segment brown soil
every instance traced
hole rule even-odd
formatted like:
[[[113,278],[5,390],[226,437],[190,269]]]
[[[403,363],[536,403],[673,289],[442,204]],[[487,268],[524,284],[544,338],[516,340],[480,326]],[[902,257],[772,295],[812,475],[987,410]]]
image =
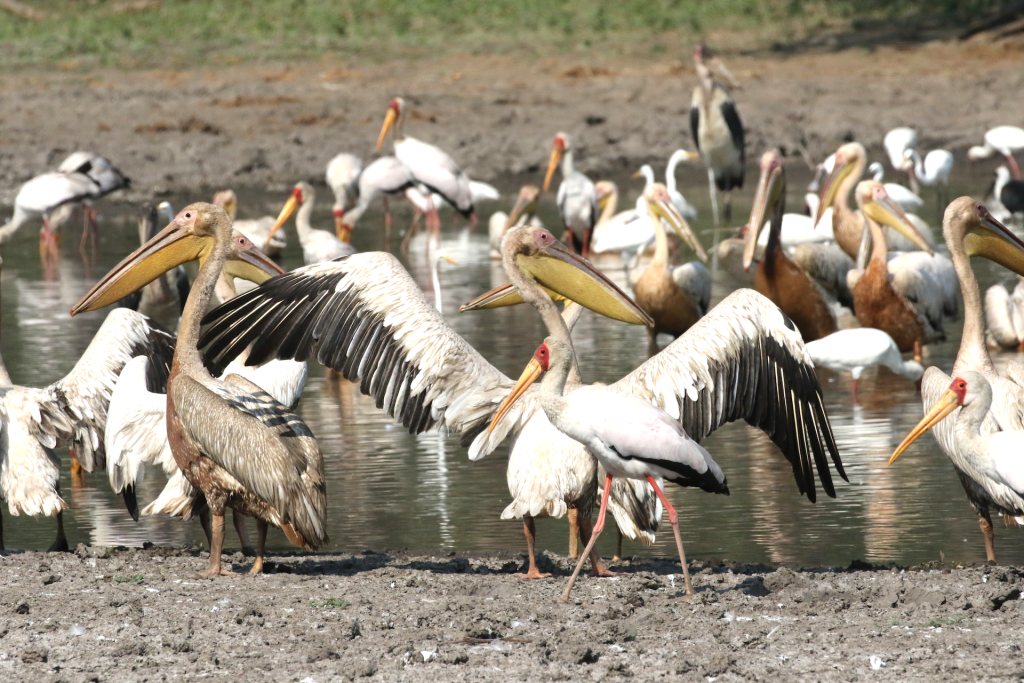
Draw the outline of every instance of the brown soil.
[[[489,181],[510,173],[534,172],[545,163],[553,133],[563,129],[575,135],[579,165],[584,171],[632,169],[639,161],[664,158],[678,146],[691,146],[687,114],[694,77],[688,61],[584,58],[576,55],[540,60],[460,55],[380,64],[341,64],[330,59],[297,64],[237,66],[195,71],[8,71],[0,75],[0,185],[9,201],[22,181],[53,166],[74,148],[92,149],[110,156],[136,183],[131,199],[202,187],[243,186],[283,189],[301,178],[320,180],[330,157],[343,150],[370,157],[388,99],[401,93],[414,105],[407,132],[447,149],[472,176]],[[748,132],[748,158],[753,159],[769,144],[807,150],[816,161],[851,136],[877,148],[885,131],[897,125],[915,125],[925,147],[941,145],[958,151],[979,142],[984,131],[997,124],[1024,124],[1020,104],[1024,99],[1024,39],[992,43],[982,37],[965,43],[938,41],[917,46],[726,57],[743,88],[734,94]]]

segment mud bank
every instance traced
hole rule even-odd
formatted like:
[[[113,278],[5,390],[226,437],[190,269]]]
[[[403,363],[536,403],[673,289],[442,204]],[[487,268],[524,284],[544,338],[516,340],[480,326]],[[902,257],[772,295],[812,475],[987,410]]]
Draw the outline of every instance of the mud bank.
[[[7,553],[0,559],[0,679],[28,681],[266,680],[283,681],[634,680],[734,681],[987,680],[1020,676],[1022,571],[1004,566],[875,568],[855,563],[851,568],[805,570],[701,561],[691,563],[698,595],[689,601],[674,601],[682,584],[677,564],[659,560],[616,563],[616,579],[581,578],[570,605],[556,603],[570,567],[566,558],[546,555],[541,568],[556,573],[553,579],[526,581],[513,575],[523,565],[520,556],[427,555],[376,553],[273,557],[269,575],[199,578],[206,557],[198,550],[89,548],[83,545],[73,554]],[[247,560],[239,554],[229,558],[237,572],[249,569]]]

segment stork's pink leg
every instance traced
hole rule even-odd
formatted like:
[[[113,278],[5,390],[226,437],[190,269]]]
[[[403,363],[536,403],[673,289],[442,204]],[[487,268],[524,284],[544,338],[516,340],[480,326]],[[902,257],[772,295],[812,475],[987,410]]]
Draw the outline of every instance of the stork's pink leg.
[[[567,603],[573,585],[580,572],[583,565],[593,548],[604,527],[608,502],[611,489],[612,479],[611,474],[607,474],[604,485],[604,491],[602,497],[597,523],[593,528],[590,538],[584,551],[578,561],[574,571],[564,592],[558,602]]]
[[[1006,156],[1008,163],[1010,167],[1011,174],[1014,179],[1021,180],[1021,171],[1013,155],[1008,153]]]
[[[687,563],[678,525],[678,517],[676,512],[672,505],[670,504],[661,488],[651,475],[646,475],[646,479],[653,488],[656,494],[661,501],[667,513],[674,532],[677,547],[684,576],[685,592],[685,597],[689,597],[695,594],[689,577]]]
[[[384,246],[385,250],[388,250],[390,246],[390,236],[392,225],[392,218],[389,207],[389,204],[386,196],[382,196],[382,203],[384,208],[385,216],[384,215],[385,225]]]
[[[525,579],[532,579],[547,578],[552,575],[549,573],[541,573],[536,566],[535,555],[535,540],[536,534],[534,518],[528,514],[523,516],[524,529],[524,533],[526,537],[528,546],[529,564],[527,573],[517,575]]]

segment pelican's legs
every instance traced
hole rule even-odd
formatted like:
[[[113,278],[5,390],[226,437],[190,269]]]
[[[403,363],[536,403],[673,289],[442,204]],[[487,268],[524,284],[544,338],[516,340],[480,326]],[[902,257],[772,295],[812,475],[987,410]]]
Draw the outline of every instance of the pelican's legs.
[[[987,510],[983,512],[979,511],[979,525],[985,541],[987,561],[995,563],[994,542],[994,531],[991,519]]]
[[[591,230],[585,228],[583,238],[583,244],[581,254],[582,258],[589,258],[590,239],[591,235]]]
[[[578,541],[579,529],[577,516],[579,511],[575,508],[569,508],[567,512],[568,520],[570,529],[569,542],[569,559],[578,559]]]
[[[688,597],[695,594],[690,581],[687,564],[678,525],[678,517],[676,512],[672,505],[670,504],[661,488],[654,479],[650,475],[646,475],[646,479],[653,488],[656,494],[661,501],[667,513],[674,532],[677,547],[684,576],[685,589],[686,595],[683,597]]]
[[[257,533],[258,535],[255,561],[249,573],[256,574],[263,572],[263,563],[268,527],[268,523],[257,518]]]
[[[210,562],[208,570],[202,573],[209,576],[225,575],[234,574],[229,570],[222,569],[221,557],[223,548],[225,520],[223,507],[221,507],[218,514],[211,509],[212,520],[211,518],[212,536],[210,546]]]
[[[236,510],[232,510],[233,524],[236,532],[238,536],[243,554],[250,556],[254,555],[255,551],[251,545],[247,533],[245,522],[245,516]]]
[[[84,254],[86,245],[91,241],[95,246],[95,225],[98,215],[95,209],[91,206],[87,204],[82,204],[83,214],[83,230],[80,245],[80,251]]]
[[[527,573],[517,575],[525,579],[549,578],[552,574],[548,573],[542,573],[537,569],[535,561],[535,539],[536,533],[534,519],[531,515],[527,514],[523,516],[524,532],[527,540],[529,560],[529,564]]]
[[[581,569],[584,562],[591,552],[604,527],[607,508],[612,482],[612,475],[606,474],[603,493],[597,521],[591,532],[590,537],[583,554],[581,555],[565,590],[558,601],[563,603],[568,602],[571,589]]]
[[[207,540],[208,546],[212,546],[212,531],[211,527],[210,514],[208,506],[204,506],[198,516],[201,527],[203,530]]]
[[[70,469],[73,487],[79,487],[84,485],[84,469],[77,457],[75,450],[72,448],[70,451],[71,460],[70,465]]]
[[[724,192],[725,203],[724,210],[724,218],[727,223],[731,221],[731,190]]]
[[[622,546],[623,534],[621,530],[616,525],[617,533],[617,540],[616,551],[612,559],[612,562],[621,561],[622,553]]]
[[[714,173],[712,169],[708,168],[709,191],[713,213],[713,221],[715,226],[719,225],[719,214],[717,200],[717,190],[716,190]]]
[[[1008,154],[1004,156],[1006,156],[1008,164],[1009,164],[1012,177],[1015,179],[1021,179],[1021,170],[1012,154]]]
[[[407,229],[400,246],[401,253],[407,254],[411,240],[417,229],[418,225],[418,217],[417,215]]]
[[[63,521],[63,511],[57,513],[57,536],[52,545],[48,548],[48,552],[69,552],[69,547],[65,533]],[[59,494],[59,486],[58,488],[58,496]]]
[[[914,341],[913,348],[914,358],[915,362],[921,363],[922,357],[922,347],[921,340],[919,339]]]
[[[389,207],[389,204],[386,196],[382,196],[382,203],[384,210],[384,225],[385,229],[384,240],[384,248],[386,252],[390,246],[390,236],[392,225],[392,218]]]
[[[589,554],[591,562],[591,575],[597,577],[612,577],[617,576],[617,573],[609,570],[601,561],[600,556],[596,548],[593,548]],[[588,542],[593,532],[593,529],[589,517],[580,520],[580,530],[583,538]]]

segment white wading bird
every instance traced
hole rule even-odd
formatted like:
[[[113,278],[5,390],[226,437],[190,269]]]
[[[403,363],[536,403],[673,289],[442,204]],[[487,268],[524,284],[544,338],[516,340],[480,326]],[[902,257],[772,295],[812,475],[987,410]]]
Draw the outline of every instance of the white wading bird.
[[[912,360],[904,361],[895,343],[889,335],[880,330],[872,328],[856,328],[836,331],[830,335],[806,344],[807,351],[817,367],[824,367],[837,372],[852,372],[852,395],[856,397],[859,379],[864,369],[879,366],[885,366],[895,373],[917,382],[921,379],[924,369],[920,364]]]
[[[1001,154],[1007,159],[1013,178],[1021,179],[1021,172],[1013,154],[1024,149],[1024,129],[1014,126],[998,126],[986,132],[984,136],[984,145],[971,147],[968,151],[968,158],[972,161],[990,157],[995,153]]]
[[[543,187],[544,192],[548,191],[555,169],[560,167],[562,179],[557,192],[556,201],[563,223],[568,233],[570,246],[586,258],[590,250],[592,233],[598,219],[597,193],[593,182],[585,175],[575,169],[571,141],[567,133],[560,132],[555,137]]]
[[[1024,278],[1019,278],[1012,294],[1003,283],[998,283],[990,287],[985,293],[984,308],[988,338],[1000,348],[1020,351],[1024,351]]]
[[[952,170],[954,159],[953,154],[947,150],[939,149],[928,152],[923,161],[919,153],[913,149],[909,149],[904,152],[904,158],[913,163],[914,175],[922,185],[929,186],[938,185],[937,198],[937,206],[942,207],[946,205],[946,194],[948,190],[949,176]]]
[[[295,186],[291,195],[282,209],[267,238],[268,245],[276,233],[298,207],[295,224],[303,252],[304,263],[308,265],[319,263],[355,253],[355,248],[347,242],[343,241],[328,231],[311,228],[310,218],[315,201],[315,192],[312,186],[304,181],[300,181]]]
[[[237,197],[234,191],[230,189],[216,192],[211,203],[217,206],[221,206],[232,220],[232,227],[256,245],[260,245],[265,254],[274,258],[280,257],[287,245],[286,233],[280,232],[270,237],[271,232],[275,223],[275,217],[268,215],[254,219],[237,219]],[[171,211],[167,222],[173,219],[174,215]]]
[[[363,170],[363,161],[351,153],[339,153],[328,162],[325,178],[335,197],[333,212],[337,237],[343,241],[350,242],[350,230],[351,224],[346,225],[342,219],[354,196],[359,195],[358,183]]]
[[[911,191],[916,195],[919,191],[913,172],[912,163],[906,160],[904,154],[906,150],[917,146],[918,135],[914,129],[907,127],[898,127],[887,132],[883,140],[883,145],[893,169],[907,174],[911,185]]]

